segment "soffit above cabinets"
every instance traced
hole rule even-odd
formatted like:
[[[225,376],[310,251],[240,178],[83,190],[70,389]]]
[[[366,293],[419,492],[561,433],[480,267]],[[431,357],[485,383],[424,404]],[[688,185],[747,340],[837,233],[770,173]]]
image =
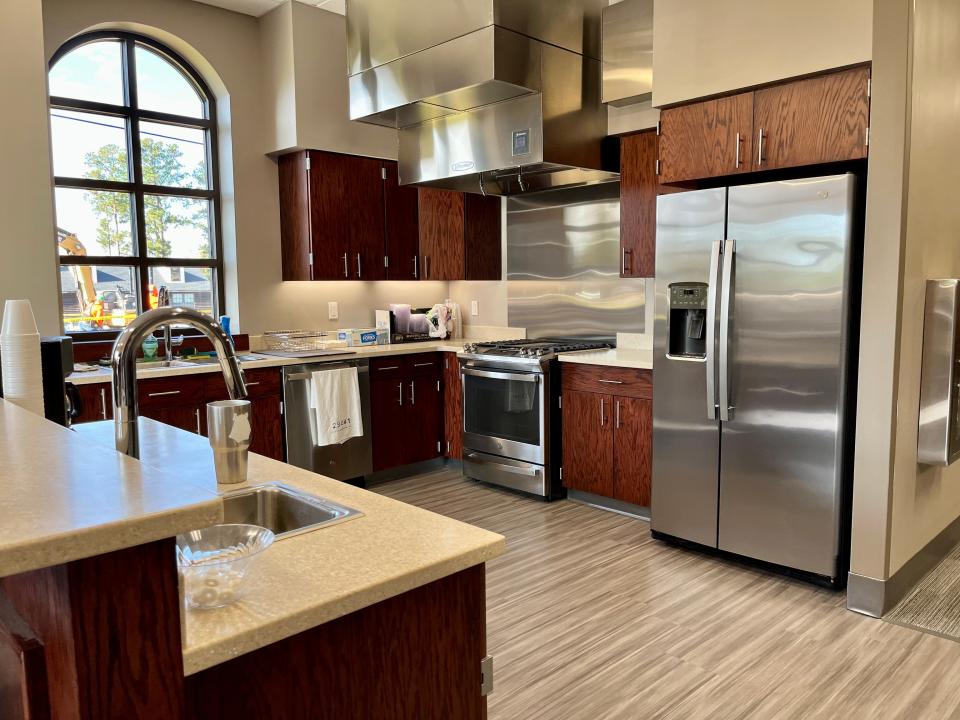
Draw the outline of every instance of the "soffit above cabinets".
[[[195,1],[233,11],[257,17],[261,16],[278,6],[283,4],[286,0],[195,0]],[[345,14],[345,0],[297,0],[303,4],[342,15]]]

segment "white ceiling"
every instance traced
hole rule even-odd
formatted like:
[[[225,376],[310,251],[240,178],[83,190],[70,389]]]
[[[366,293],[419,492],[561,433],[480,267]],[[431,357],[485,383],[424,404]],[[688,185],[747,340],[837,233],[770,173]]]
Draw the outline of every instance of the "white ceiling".
[[[284,0],[196,0],[196,1],[234,11],[258,17],[266,13],[286,1]],[[317,7],[321,9],[340,14],[345,14],[345,0],[298,0],[304,4]]]

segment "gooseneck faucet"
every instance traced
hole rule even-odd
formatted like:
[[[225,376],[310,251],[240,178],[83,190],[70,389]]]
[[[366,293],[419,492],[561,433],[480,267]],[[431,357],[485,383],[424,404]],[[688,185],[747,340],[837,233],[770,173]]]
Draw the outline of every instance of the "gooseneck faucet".
[[[219,361],[231,400],[246,399],[247,393],[244,376],[232,342],[229,337],[213,319],[197,311],[181,307],[161,307],[142,314],[132,321],[118,336],[111,353],[113,408],[115,423],[115,441],[117,451],[135,458],[139,458],[137,384],[136,365],[137,352],[147,336],[160,326],[174,324],[186,325],[202,333],[211,341]]]

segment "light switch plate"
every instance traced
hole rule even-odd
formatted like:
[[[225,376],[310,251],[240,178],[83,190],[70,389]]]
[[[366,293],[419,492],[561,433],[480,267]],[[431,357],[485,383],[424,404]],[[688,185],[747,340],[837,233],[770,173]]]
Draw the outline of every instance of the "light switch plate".
[[[479,316],[479,302],[476,300],[471,300],[471,316]]]
[[[338,302],[332,301],[328,303],[328,320],[335,320],[339,319],[339,309]]]

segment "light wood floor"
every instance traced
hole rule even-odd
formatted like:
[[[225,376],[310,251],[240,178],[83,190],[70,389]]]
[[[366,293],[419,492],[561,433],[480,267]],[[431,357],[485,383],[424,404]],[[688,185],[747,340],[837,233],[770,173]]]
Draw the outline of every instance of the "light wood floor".
[[[456,472],[440,471],[375,487],[378,492],[505,535],[509,551],[488,565],[488,647],[495,660],[495,692],[489,697],[490,720],[543,720],[796,718],[813,719],[960,718],[960,643],[846,611],[843,595],[680,549],[652,540],[646,523],[565,501],[548,504],[466,481]]]

